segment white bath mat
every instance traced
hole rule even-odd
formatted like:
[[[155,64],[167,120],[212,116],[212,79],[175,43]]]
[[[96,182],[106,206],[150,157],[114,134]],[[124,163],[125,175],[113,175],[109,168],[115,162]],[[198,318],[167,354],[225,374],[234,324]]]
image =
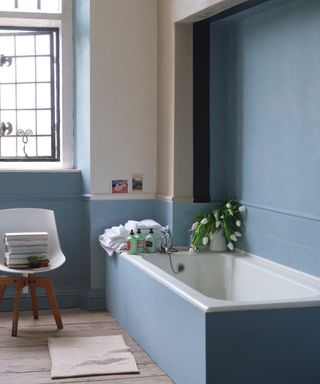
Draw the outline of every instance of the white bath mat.
[[[48,345],[52,363],[51,374],[51,378],[62,378],[86,376],[114,374],[133,373],[139,372],[133,356],[121,335],[115,335],[111,336],[79,337],[48,338]]]

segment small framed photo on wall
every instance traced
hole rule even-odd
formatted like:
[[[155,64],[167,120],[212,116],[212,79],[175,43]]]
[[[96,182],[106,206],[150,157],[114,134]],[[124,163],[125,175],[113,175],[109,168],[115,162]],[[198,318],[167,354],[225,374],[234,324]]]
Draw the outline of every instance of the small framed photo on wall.
[[[116,179],[112,180],[112,194],[127,193],[128,193],[128,179]]]
[[[133,174],[132,177],[132,192],[143,192],[143,174]]]

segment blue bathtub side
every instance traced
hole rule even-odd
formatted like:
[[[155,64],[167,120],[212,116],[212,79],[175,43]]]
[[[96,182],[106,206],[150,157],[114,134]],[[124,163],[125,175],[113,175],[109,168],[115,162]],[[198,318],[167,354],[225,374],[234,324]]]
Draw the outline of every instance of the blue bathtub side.
[[[117,320],[137,342],[176,384],[206,384],[205,351],[205,314],[197,308],[145,273],[119,256],[108,257],[107,268],[107,308]]]
[[[207,383],[240,384],[299,384],[303,383],[314,384],[320,383],[319,357],[320,339],[320,308],[310,307],[306,308],[282,309],[217,313],[210,313],[206,314],[207,374]]]

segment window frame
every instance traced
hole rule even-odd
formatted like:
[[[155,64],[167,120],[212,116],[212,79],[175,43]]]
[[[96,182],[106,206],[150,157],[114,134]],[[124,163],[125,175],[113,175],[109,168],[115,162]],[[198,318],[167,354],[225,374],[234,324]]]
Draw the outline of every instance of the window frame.
[[[27,161],[23,160],[5,161],[0,161],[0,170],[3,169],[23,170],[28,169],[32,170],[69,169],[73,168],[73,71],[73,23],[72,14],[73,8],[72,1],[68,0],[61,0],[61,13],[26,12],[14,11],[0,11],[0,25],[8,27],[50,27],[59,29],[59,36],[60,56],[59,60],[60,66],[60,107],[60,161],[47,161],[39,160]]]

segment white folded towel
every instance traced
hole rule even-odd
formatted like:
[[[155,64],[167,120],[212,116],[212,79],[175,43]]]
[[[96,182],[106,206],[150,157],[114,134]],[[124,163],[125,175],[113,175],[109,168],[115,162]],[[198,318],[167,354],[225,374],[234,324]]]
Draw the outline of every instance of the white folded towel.
[[[126,239],[129,235],[132,229],[135,233],[139,228],[144,235],[148,234],[150,229],[152,228],[159,247],[159,244],[161,236],[161,232],[164,228],[160,224],[155,221],[151,219],[147,219],[140,221],[129,220],[125,225],[114,226],[111,228],[107,228],[102,235],[99,236],[99,241],[102,248],[106,251],[109,256],[112,256],[115,252],[119,253],[125,249]]]
[[[147,219],[140,221],[128,220],[124,227],[130,231],[131,229],[135,231],[138,229],[146,229],[148,230],[152,228],[154,230],[160,230],[161,232],[162,227],[160,224],[155,221],[151,219]]]

